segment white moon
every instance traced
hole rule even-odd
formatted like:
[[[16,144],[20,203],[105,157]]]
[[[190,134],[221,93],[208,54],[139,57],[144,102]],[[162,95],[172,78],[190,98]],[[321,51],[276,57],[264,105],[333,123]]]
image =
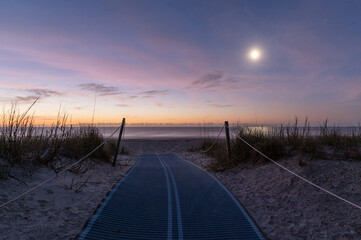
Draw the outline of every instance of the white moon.
[[[261,53],[259,49],[252,49],[249,53],[249,58],[254,61],[256,61],[260,59],[261,55]]]

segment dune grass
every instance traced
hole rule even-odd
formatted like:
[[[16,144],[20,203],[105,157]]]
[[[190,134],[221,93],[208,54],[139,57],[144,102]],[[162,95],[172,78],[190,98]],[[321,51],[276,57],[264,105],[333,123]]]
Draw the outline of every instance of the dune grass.
[[[92,125],[80,125],[78,128],[68,124],[68,114],[58,115],[56,122],[50,127],[34,125],[34,116],[29,114],[29,112],[36,102],[35,100],[32,105],[24,112],[20,113],[16,104],[12,104],[11,108],[7,111],[4,111],[2,117],[2,125],[0,131],[0,178],[5,178],[8,173],[7,166],[19,166],[25,168],[31,173],[36,166],[43,165],[47,166],[56,170],[62,168],[73,160],[77,160],[87,154],[103,142],[104,138],[97,128]],[[115,151],[115,141],[109,141],[90,156],[93,160],[110,161],[111,156]]]
[[[298,125],[297,117],[293,125],[282,126],[270,128],[259,128],[238,126],[235,131],[235,135],[242,138],[267,156],[275,160],[286,157],[297,156],[299,165],[302,166],[305,158],[311,159],[315,158],[353,160],[361,160],[361,126],[352,128],[349,133],[343,132],[341,128],[336,126],[329,127],[327,119],[318,129],[311,128],[308,119],[306,118],[303,126]],[[242,141],[235,136],[231,141],[232,155],[230,161],[227,157],[227,152],[226,145],[224,140],[219,142],[206,154],[212,157],[214,160],[210,166],[212,170],[220,171],[228,169],[247,162],[257,163],[266,161],[263,157],[248,146]],[[203,143],[199,148],[203,150],[208,148],[214,142],[210,139],[205,139]]]

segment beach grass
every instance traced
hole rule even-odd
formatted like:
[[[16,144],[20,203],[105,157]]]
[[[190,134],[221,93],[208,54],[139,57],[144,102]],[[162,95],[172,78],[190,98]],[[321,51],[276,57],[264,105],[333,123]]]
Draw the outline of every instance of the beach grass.
[[[29,114],[30,109],[34,106],[37,100],[35,100],[31,106],[25,112],[19,112],[18,108],[16,104],[12,104],[10,109],[3,112],[1,122],[2,124],[0,134],[0,177],[5,178],[8,172],[7,167],[18,166],[25,168],[31,173],[39,165],[47,166],[55,170],[61,168],[68,164],[73,160],[76,160],[86,155],[104,141],[103,136],[95,126],[91,125],[82,125],[75,127],[68,123],[68,114],[58,114],[57,118],[54,124],[50,126],[34,126],[34,115]],[[91,155],[92,160],[110,161],[111,156],[115,151],[115,141],[109,141]],[[64,162],[64,158],[69,160]]]
[[[251,148],[238,138],[239,137],[243,139],[270,158],[275,160],[287,157],[297,156],[298,164],[302,166],[305,158],[310,159],[318,158],[329,159],[356,160],[361,160],[361,130],[360,126],[351,128],[349,132],[343,132],[341,127],[335,126],[330,127],[327,120],[322,123],[318,128],[311,128],[308,119],[306,118],[303,125],[299,127],[299,122],[296,117],[294,124],[282,125],[277,127],[261,128],[242,126],[237,126],[235,130],[235,136],[231,141],[231,159],[228,160],[226,144],[224,140],[217,142],[211,150],[206,153],[214,159],[210,166],[211,170],[222,171],[237,166],[243,163],[260,163],[265,162],[265,158]],[[213,142],[212,139],[206,138],[200,147],[201,150],[208,149]]]

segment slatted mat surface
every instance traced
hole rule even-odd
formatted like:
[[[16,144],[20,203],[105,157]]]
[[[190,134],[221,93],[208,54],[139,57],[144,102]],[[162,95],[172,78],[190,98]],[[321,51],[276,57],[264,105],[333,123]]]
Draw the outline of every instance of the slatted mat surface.
[[[219,181],[209,174],[191,163],[180,158],[174,154],[143,154],[137,163],[131,170],[115,187],[100,207],[78,239],[195,239],[225,239],[264,239],[259,230],[236,199],[223,186]]]

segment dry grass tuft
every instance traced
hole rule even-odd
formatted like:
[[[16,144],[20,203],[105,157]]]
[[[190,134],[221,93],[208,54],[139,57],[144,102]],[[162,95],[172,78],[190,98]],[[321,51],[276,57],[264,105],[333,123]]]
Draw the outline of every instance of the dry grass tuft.
[[[242,138],[267,156],[275,160],[279,159],[283,157],[297,156],[299,166],[304,166],[304,158],[328,158],[348,160],[361,160],[361,127],[350,128],[348,132],[337,126],[329,127],[327,119],[319,128],[311,128],[308,119],[306,118],[303,127],[298,126],[298,119],[295,117],[295,123],[291,125],[269,128],[263,128],[247,127],[237,126],[236,135]],[[222,171],[246,162],[257,163],[261,163],[265,161],[263,157],[240,140],[236,138],[231,141],[232,156],[231,160],[227,160],[227,152],[225,142],[221,142],[215,145],[207,154],[214,158],[211,169],[217,171]],[[205,139],[203,143],[200,147],[201,150],[207,149],[213,142],[209,139]]]
[[[31,175],[37,165],[45,165],[57,171],[67,165],[74,160],[81,158],[87,154],[103,142],[104,138],[97,128],[91,125],[84,125],[76,127],[67,124],[68,118],[67,114],[58,114],[57,121],[52,126],[48,127],[43,126],[39,127],[34,127],[34,116],[29,114],[30,109],[34,106],[37,100],[36,99],[25,112],[20,113],[16,104],[12,104],[9,110],[3,112],[2,122],[2,126],[0,130],[0,157],[2,160],[2,164],[0,168],[0,178],[6,178],[6,165],[11,166],[16,165],[27,169]],[[109,141],[102,147],[92,154],[91,158],[94,160],[109,161],[115,150],[115,142]],[[63,161],[64,158],[70,161]]]

